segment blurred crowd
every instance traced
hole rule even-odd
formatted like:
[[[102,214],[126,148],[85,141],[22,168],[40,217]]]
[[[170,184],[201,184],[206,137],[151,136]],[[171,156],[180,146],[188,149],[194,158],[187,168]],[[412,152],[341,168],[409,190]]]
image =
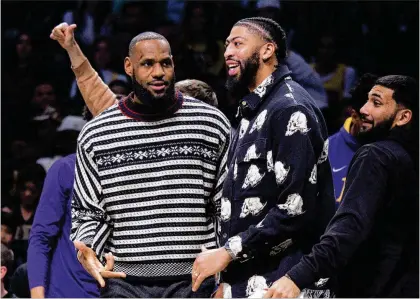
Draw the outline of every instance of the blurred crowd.
[[[350,91],[362,73],[369,72],[379,75],[390,74],[404,74],[418,79],[418,1],[386,1],[382,2],[356,1],[337,2],[259,1],[234,1],[190,2],[178,0],[158,1],[80,1],[3,1],[2,28],[2,192],[2,243],[14,251],[13,270],[25,263],[29,234],[47,170],[58,159],[74,151],[77,136],[84,124],[81,116],[84,105],[66,54],[49,36],[53,27],[62,22],[77,24],[76,39],[103,80],[116,94],[127,95],[131,89],[131,79],[124,73],[123,62],[130,40],[140,32],[154,31],[165,36],[170,43],[176,68],[176,80],[197,79],[207,83],[216,91],[219,108],[235,126],[237,100],[230,97],[225,89],[226,73],[224,59],[224,41],[234,23],[243,17],[262,16],[273,18],[287,31],[289,54],[287,63],[294,73],[296,81],[313,89],[312,95],[324,113],[329,129],[329,135],[336,133],[349,115]],[[21,285],[15,289],[24,290]]]

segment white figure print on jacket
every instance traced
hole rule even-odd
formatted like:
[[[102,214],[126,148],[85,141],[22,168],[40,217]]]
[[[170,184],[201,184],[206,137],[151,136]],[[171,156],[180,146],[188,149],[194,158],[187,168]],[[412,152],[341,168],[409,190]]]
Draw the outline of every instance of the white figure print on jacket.
[[[315,286],[318,288],[322,287],[328,282],[329,278],[323,278],[319,279],[316,283],[315,281]]]
[[[263,276],[253,275],[248,281],[247,287],[246,290],[246,296],[249,298],[262,298],[266,291],[265,289],[268,289],[268,286],[266,280]]]
[[[273,83],[274,81],[274,79],[272,75],[271,75],[265,79],[257,88],[255,88],[253,92],[259,96],[261,98],[264,96],[267,90],[267,87]]]
[[[267,171],[270,172],[274,170],[274,166],[273,161],[272,151],[268,151],[267,154]]]
[[[242,206],[241,215],[240,213],[240,218],[244,218],[250,214],[254,216],[256,216],[262,211],[266,204],[262,204],[260,198],[258,197],[253,197],[251,198],[246,198]]]
[[[227,221],[230,219],[231,215],[231,202],[226,198],[222,197],[221,200],[221,220],[223,221]]]
[[[237,176],[238,167],[237,163],[237,159],[235,159],[234,170],[233,179],[236,180]]]
[[[242,189],[245,189],[249,187],[253,187],[257,186],[265,175],[265,173],[261,174],[263,175],[260,174],[259,169],[256,165],[252,164],[249,168],[245,179],[243,184]]]
[[[297,111],[292,114],[287,126],[286,136],[290,136],[299,131],[303,134],[306,134],[309,130],[307,126],[307,120],[306,115],[299,111]]]
[[[316,184],[317,180],[317,165],[315,164],[311,173],[309,180],[310,183],[315,184]]]
[[[249,132],[249,134],[253,133],[255,130],[259,131],[262,127],[266,119],[267,111],[268,110],[263,110],[258,116],[254,122]]]
[[[329,139],[326,139],[324,143],[323,150],[318,160],[318,164],[320,164],[326,161],[328,157],[329,141]]]
[[[259,158],[261,154],[258,154],[257,156],[256,149],[256,145],[254,144],[249,147],[245,156],[244,159],[245,162],[249,162],[252,159],[257,159]]]
[[[281,184],[285,181],[290,170],[290,167],[286,168],[284,164],[280,161],[277,161],[274,166],[274,168],[276,179],[277,184]]]
[[[284,210],[286,210],[288,215],[293,216],[301,215],[303,212],[302,207],[303,209],[303,200],[301,196],[299,194],[295,193],[288,196],[288,197],[285,204],[280,204],[278,205],[279,209]]]
[[[244,118],[241,121],[241,123],[239,133],[239,139],[242,139],[245,134],[247,130],[249,125],[249,121]]]
[[[227,283],[222,283],[223,291],[223,298],[232,298],[232,294],[231,285]]]

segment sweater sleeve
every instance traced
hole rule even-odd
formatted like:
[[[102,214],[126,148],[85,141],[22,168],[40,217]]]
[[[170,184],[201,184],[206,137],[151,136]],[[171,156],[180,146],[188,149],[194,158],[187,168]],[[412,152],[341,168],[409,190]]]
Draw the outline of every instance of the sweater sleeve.
[[[366,146],[361,148],[354,158],[348,173],[342,202],[327,228],[319,243],[313,246],[312,251],[309,255],[303,257],[299,263],[291,269],[288,273],[290,277],[300,289],[307,287],[322,277],[330,277],[336,274],[338,269],[346,265],[349,260],[358,247],[368,236],[372,228],[375,215],[382,203],[383,198],[386,198],[385,194],[388,177],[388,173],[386,169],[387,162],[384,156],[372,146]]]
[[[94,160],[94,154],[86,149],[84,145],[84,131],[82,131],[78,142],[73,197],[71,206],[72,210],[72,228],[70,237],[72,241],[77,240],[84,243],[95,251],[98,257],[101,257],[105,245],[110,233],[110,226],[111,220],[108,214],[106,215],[102,200],[102,188],[100,182],[98,167]]]
[[[81,65],[76,68],[72,68],[74,73],[76,77],[77,84],[84,100],[88,108],[94,117],[96,116],[117,102],[116,96],[103,81],[98,74],[93,68],[88,60],[85,60]]]
[[[72,173],[72,169],[69,169],[70,166],[61,159],[52,165],[47,174],[39,204],[37,208],[29,240],[27,265],[28,273],[29,285],[31,289],[40,286],[46,287],[46,283],[49,270],[51,253],[52,253],[53,245],[61,233],[64,218],[68,201],[71,195],[71,191],[73,180],[64,175]]]

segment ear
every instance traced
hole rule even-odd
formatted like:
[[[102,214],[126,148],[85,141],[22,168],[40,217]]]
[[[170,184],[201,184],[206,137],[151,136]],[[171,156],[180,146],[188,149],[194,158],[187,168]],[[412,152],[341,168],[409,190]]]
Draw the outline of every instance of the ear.
[[[396,117],[394,121],[394,125],[399,126],[403,126],[407,124],[411,121],[412,117],[412,111],[409,109],[403,109],[399,111],[398,110]]]
[[[267,43],[261,48],[260,52],[260,56],[264,62],[268,61],[272,56],[273,58],[276,48],[275,44],[271,43]]]
[[[1,266],[0,268],[1,278],[3,280],[7,273],[7,268],[5,266]]]
[[[134,68],[133,70],[133,65],[130,58],[129,57],[125,57],[124,62],[124,68],[127,75],[131,78],[133,74]]]

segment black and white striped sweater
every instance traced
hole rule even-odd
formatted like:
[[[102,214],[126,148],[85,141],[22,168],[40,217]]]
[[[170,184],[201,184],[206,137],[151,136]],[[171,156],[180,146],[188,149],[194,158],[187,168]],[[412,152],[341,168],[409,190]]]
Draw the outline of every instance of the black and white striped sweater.
[[[128,275],[146,279],[176,279],[184,276],[189,278],[195,257],[201,250],[202,245],[213,249],[216,245],[214,223],[215,210],[220,211],[220,201],[229,144],[230,124],[226,117],[217,109],[193,98],[183,97],[180,108],[171,117],[157,121],[146,121],[133,118],[133,112],[122,101],[106,110],[85,126],[79,136],[77,152],[76,174],[72,207],[72,239],[81,241],[92,247],[98,256],[111,251],[115,258],[115,271],[123,271]]]

